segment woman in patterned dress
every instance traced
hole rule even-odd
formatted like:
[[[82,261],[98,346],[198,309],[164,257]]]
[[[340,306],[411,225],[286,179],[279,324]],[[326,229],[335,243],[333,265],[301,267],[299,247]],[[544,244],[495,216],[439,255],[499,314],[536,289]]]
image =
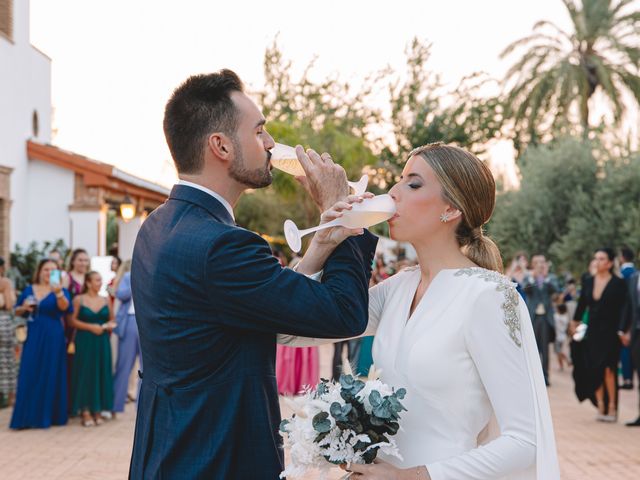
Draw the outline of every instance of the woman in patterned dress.
[[[0,394],[4,403],[9,406],[13,405],[15,398],[15,390],[17,374],[17,370],[15,354],[16,340],[14,317],[12,311],[16,298],[12,283],[9,279],[4,278],[5,260],[0,256]]]

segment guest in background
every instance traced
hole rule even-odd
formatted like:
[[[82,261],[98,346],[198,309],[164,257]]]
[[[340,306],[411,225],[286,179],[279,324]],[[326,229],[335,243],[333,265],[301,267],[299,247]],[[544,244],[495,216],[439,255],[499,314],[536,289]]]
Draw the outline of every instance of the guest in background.
[[[517,284],[516,289],[521,296],[526,300],[523,288],[525,280],[529,273],[528,268],[528,258],[525,252],[517,252],[505,274],[506,276],[510,278],[513,282]]]
[[[554,278],[548,275],[548,265],[545,255],[536,253],[531,259],[533,271],[523,280],[523,288],[526,302],[533,325],[536,340],[542,364],[545,382],[549,387],[549,344],[555,336],[554,310],[552,300],[553,296],[558,290]]]
[[[106,289],[110,299],[112,307],[114,306],[115,294],[115,283],[117,276],[119,270],[122,264],[122,260],[117,256],[112,256],[112,259],[110,267],[111,271],[114,273],[114,277],[109,282]]]
[[[62,253],[58,249],[54,249],[49,252],[48,258],[52,260],[57,264],[57,268],[61,273],[61,277],[62,285],[66,287],[68,280],[68,275],[64,267],[64,259]]]
[[[626,246],[620,248],[619,256],[620,266],[620,271],[622,278],[626,280],[630,278],[636,271],[634,263],[634,254],[632,249]]]
[[[69,291],[72,301],[75,296],[82,294],[86,274],[90,268],[90,259],[86,250],[79,248],[74,250],[71,254],[67,275],[63,280],[63,284]],[[71,315],[65,316],[65,334],[67,349],[67,378],[71,379],[75,353],[75,341],[76,331],[71,324]],[[71,414],[73,416],[71,401],[72,399],[71,388],[71,384],[69,381],[67,395],[69,403],[68,407]]]
[[[621,329],[624,324],[628,298],[627,284],[613,273],[615,254],[611,248],[600,248],[594,254],[596,274],[585,282],[574,317],[574,321],[580,321],[586,309],[589,309],[589,321],[586,335],[584,339],[587,371],[585,377],[586,385],[581,390],[585,392],[585,398],[591,398],[598,408],[597,420],[607,422],[615,422],[617,418],[617,372],[621,343]]]
[[[282,345],[277,345],[276,356],[276,376],[279,395],[296,395],[300,393],[306,385],[311,386],[315,386],[319,381],[319,362],[318,347],[289,347]]]
[[[626,325],[624,326],[623,343],[630,346],[633,361],[636,368],[636,373],[638,378],[639,392],[640,393],[640,369],[636,367],[640,366],[640,272],[636,271],[627,280],[629,296],[629,301],[627,305]],[[639,396],[639,409],[638,418],[634,421],[626,423],[626,426],[633,427],[640,427],[640,394]]]
[[[276,347],[276,376],[278,393],[282,395],[296,395],[300,393],[305,385],[314,386],[319,382],[319,352],[317,346],[303,347],[290,347],[278,344]],[[283,252],[279,250],[275,252],[271,251],[283,267],[286,266],[286,257]],[[293,268],[295,265],[290,264],[288,268]]]
[[[385,265],[383,256],[380,254],[378,254],[375,260],[375,264],[372,273],[372,277],[376,284],[381,282],[385,280],[390,276],[387,270],[387,266]]]
[[[2,398],[1,402],[11,407],[15,400],[15,392],[17,373],[15,354],[16,341],[15,324],[13,313],[13,306],[16,301],[16,297],[12,282],[8,279],[4,277],[5,269],[5,260],[0,256],[0,394]]]
[[[72,251],[70,260],[67,280],[64,286],[68,290],[72,297],[81,294],[83,289],[86,274],[90,268],[90,258],[84,249],[79,248]]]
[[[343,370],[343,357],[344,349],[346,348],[347,361],[349,362],[351,366],[356,367],[353,369],[359,373],[359,366],[358,368],[361,344],[360,343],[360,338],[356,339],[346,340],[334,343],[334,352],[332,362],[332,379],[335,381],[339,380]]]
[[[569,319],[568,310],[566,304],[561,303],[556,306],[556,312],[554,313],[555,329],[556,336],[554,344],[554,349],[557,356],[560,371],[564,370],[564,363],[571,364],[566,354],[567,331],[569,324]]]
[[[634,365],[632,358],[630,347],[622,345],[620,356],[621,371],[623,379],[622,389],[633,389],[633,373]],[[620,248],[619,254],[620,268],[620,272],[623,279],[628,280],[636,271],[634,263],[634,254],[632,249],[626,246]]]
[[[135,315],[135,310],[132,298],[130,273],[131,265],[131,260],[127,260],[120,267],[114,283],[116,297],[120,303],[116,316],[117,327],[113,330],[118,339],[118,355],[116,363],[114,379],[114,400],[113,411],[117,413],[123,412],[127,398],[129,379],[137,358],[141,363],[141,354],[138,331]]]
[[[72,413],[81,413],[83,426],[88,427],[103,424],[102,411],[111,411],[113,407],[113,385],[111,351],[109,340],[107,333],[114,328],[113,314],[109,300],[99,295],[102,285],[102,276],[96,272],[88,272],[85,276],[85,283],[82,294],[76,296],[73,300],[73,313],[71,319],[71,324],[77,331],[75,343],[76,351],[71,380],[72,404]]]
[[[67,421],[67,377],[65,357],[65,344],[63,322],[63,314],[72,312],[70,293],[60,285],[50,283],[52,271],[57,269],[57,264],[49,259],[39,261],[33,280],[33,284],[25,288],[17,301],[16,315],[30,315],[27,340],[24,345],[20,366],[15,406],[10,425],[11,429],[38,428],[47,428],[52,425],[64,425]]]

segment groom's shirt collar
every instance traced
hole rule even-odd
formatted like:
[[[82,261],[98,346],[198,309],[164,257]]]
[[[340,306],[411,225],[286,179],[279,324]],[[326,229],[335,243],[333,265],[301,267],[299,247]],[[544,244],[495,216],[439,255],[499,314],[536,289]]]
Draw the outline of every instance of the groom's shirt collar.
[[[183,180],[179,180],[177,185],[181,185],[186,186],[197,189],[210,195],[220,202],[225,208],[229,213],[234,221],[235,223],[235,218],[232,207],[227,200],[217,193],[201,185]]]

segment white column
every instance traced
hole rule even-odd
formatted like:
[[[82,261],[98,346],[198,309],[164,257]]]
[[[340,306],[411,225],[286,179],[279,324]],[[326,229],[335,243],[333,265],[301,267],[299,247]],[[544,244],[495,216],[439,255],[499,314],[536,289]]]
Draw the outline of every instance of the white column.
[[[132,258],[133,251],[136,238],[143,222],[143,217],[137,216],[128,222],[125,222],[122,218],[118,218],[118,256],[124,261]]]
[[[70,245],[72,249],[78,248],[82,248],[86,250],[90,257],[106,255],[106,235],[107,213],[106,207],[85,207],[83,208],[71,207],[69,212],[70,226]]]

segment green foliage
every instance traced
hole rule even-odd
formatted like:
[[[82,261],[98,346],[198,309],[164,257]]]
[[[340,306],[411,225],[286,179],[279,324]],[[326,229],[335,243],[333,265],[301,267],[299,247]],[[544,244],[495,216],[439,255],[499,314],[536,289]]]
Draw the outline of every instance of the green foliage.
[[[406,81],[402,84],[398,79],[390,85],[391,119],[396,145],[383,148],[381,156],[385,167],[393,174],[398,174],[412,149],[425,144],[441,141],[447,143],[455,143],[477,154],[483,153],[487,141],[498,136],[502,125],[502,104],[497,97],[479,95],[479,91],[491,81],[485,75],[476,73],[462,80],[459,86],[452,92],[444,92],[439,76],[428,69],[428,63],[431,53],[431,45],[422,43],[415,37],[406,52],[407,62]],[[387,183],[393,183],[392,174],[386,178]]]
[[[552,247],[551,251],[568,269],[576,272],[584,269],[595,248],[606,246],[616,248],[622,245],[628,245],[636,249],[640,244],[640,155],[623,159],[610,159],[603,166],[601,174],[591,195],[581,192],[576,197],[568,224],[568,231]]]
[[[594,249],[603,246],[618,247],[624,243],[637,248],[640,238],[640,159],[638,155],[621,159],[609,158],[599,145],[568,138],[560,140],[549,145],[529,148],[522,157],[522,181],[520,190],[507,192],[498,196],[496,210],[488,229],[500,247],[505,258],[509,258],[521,250],[548,254],[555,263],[577,275],[584,271]]]
[[[366,139],[369,128],[380,120],[380,113],[368,106],[373,82],[365,82],[365,86],[358,92],[353,92],[350,86],[336,78],[330,78],[318,83],[311,80],[309,75],[313,67],[312,61],[299,79],[292,79],[290,72],[291,62],[285,60],[275,41],[266,51],[264,63],[265,89],[257,94],[264,113],[269,121],[267,128],[277,142],[292,145],[300,144],[320,152],[330,152],[334,160],[345,168],[349,178],[356,180],[360,178],[365,167],[376,163],[377,159],[369,147]],[[309,196],[293,177],[277,170],[273,170],[274,181],[271,189],[256,191],[242,197],[236,208],[237,223],[249,229],[275,236],[282,236],[284,219],[291,218],[303,229],[319,222],[319,213]]]
[[[107,213],[106,243],[107,247],[107,252],[110,252],[115,244],[117,244],[118,240],[118,231],[117,212],[111,208]]]
[[[563,0],[572,21],[573,32],[565,32],[550,21],[541,21],[535,24],[533,33],[509,45],[501,54],[502,58],[510,56],[518,50],[526,49],[506,74],[505,83],[508,87],[508,93],[505,99],[506,115],[513,122],[516,148],[521,152],[528,143],[536,144],[542,139],[563,134],[572,134],[577,132],[575,119],[578,118],[583,137],[588,138],[591,126],[589,122],[590,100],[598,90],[607,101],[618,125],[625,111],[623,95],[626,91],[640,104],[640,79],[637,74],[640,63],[639,29],[640,25],[640,12],[629,12],[627,7],[631,4],[632,0]]]
[[[66,258],[69,250],[61,238],[53,242],[45,241],[41,246],[36,242],[31,242],[25,250],[16,244],[15,249],[10,255],[11,269],[7,272],[7,276],[13,280],[17,291],[21,291],[31,282],[39,261],[47,256],[53,250],[57,250],[61,253],[62,258]]]
[[[330,406],[330,412],[321,412],[315,415],[312,420],[313,428],[318,434],[314,441],[320,442],[326,437],[331,429],[331,421],[329,417],[333,418],[337,427],[341,430],[351,430],[358,435],[364,433],[370,438],[369,442],[359,441],[353,446],[355,451],[364,452],[363,457],[366,463],[372,463],[377,456],[378,447],[369,449],[370,445],[388,441],[386,435],[396,435],[399,429],[400,412],[407,410],[400,401],[406,396],[406,390],[402,388],[384,397],[376,389],[370,392],[368,399],[372,409],[371,415],[367,413],[362,402],[357,396],[365,386],[364,382],[351,375],[342,375],[339,380],[341,397],[346,402],[343,406],[338,402],[333,402]],[[328,392],[328,381],[323,379],[316,391],[315,398],[319,398]],[[286,424],[282,423],[280,428],[286,432]],[[328,461],[332,462],[331,458],[325,457]]]

